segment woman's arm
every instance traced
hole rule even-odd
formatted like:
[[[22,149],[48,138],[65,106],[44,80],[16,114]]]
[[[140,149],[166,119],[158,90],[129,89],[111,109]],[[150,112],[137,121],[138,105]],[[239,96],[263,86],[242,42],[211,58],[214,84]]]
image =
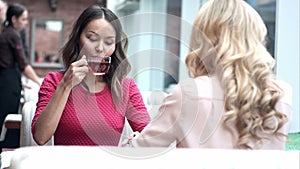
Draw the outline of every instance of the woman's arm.
[[[32,67],[29,64],[25,57],[24,47],[23,47],[21,38],[15,30],[11,30],[9,35],[8,42],[12,50],[14,60],[17,62],[20,69],[25,76],[30,79],[36,83],[37,83],[40,87],[41,83],[38,76],[36,74]]]
[[[83,80],[85,76],[88,71],[87,63],[84,56],[82,59],[76,62],[72,63],[68,70],[65,72],[64,76],[56,88],[52,97],[48,103],[42,104],[44,103],[37,104],[37,110],[43,108],[43,109],[37,118],[33,120],[33,137],[37,144],[42,145],[49,141],[56,130],[67,101],[72,88],[77,85]],[[48,90],[49,84],[50,83],[44,82],[40,90]],[[39,98],[39,101],[42,101],[43,99],[47,100],[48,95],[40,96],[41,97],[46,97],[46,98]],[[38,107],[44,105],[46,107]]]
[[[145,106],[142,96],[136,84],[133,79],[132,80],[128,80],[129,84],[128,92],[129,94],[129,99],[128,103],[129,105],[127,106],[126,115],[128,121],[133,131],[136,131],[141,132],[150,121],[150,117]],[[126,88],[126,85],[123,86]]]
[[[165,98],[164,102],[160,108],[158,113],[155,117],[144,129],[140,134],[132,139],[132,146],[137,147],[154,147],[152,146],[159,147],[167,147],[175,141],[180,135],[180,130],[178,124],[178,120],[180,120],[180,115],[182,103],[182,99],[180,87],[178,86],[174,88],[172,93]]]
[[[25,66],[23,73],[26,77],[30,79],[34,82],[38,84],[40,87],[41,83],[39,78],[31,66],[29,64]]]

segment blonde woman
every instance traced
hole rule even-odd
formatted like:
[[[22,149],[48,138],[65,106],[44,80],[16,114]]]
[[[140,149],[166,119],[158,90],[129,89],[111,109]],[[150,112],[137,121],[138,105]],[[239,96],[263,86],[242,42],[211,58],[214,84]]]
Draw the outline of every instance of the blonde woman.
[[[284,149],[286,137],[288,132],[291,113],[291,89],[288,85],[275,79],[273,71],[274,60],[265,47],[266,28],[261,18],[255,10],[242,0],[209,0],[200,10],[193,26],[190,46],[191,50],[186,59],[186,63],[192,78],[179,83],[172,92],[165,100],[159,111],[159,115],[140,133],[134,133],[130,138],[130,144],[135,147],[153,146],[160,147],[166,147],[175,141],[176,147],[201,148],[250,149]]]

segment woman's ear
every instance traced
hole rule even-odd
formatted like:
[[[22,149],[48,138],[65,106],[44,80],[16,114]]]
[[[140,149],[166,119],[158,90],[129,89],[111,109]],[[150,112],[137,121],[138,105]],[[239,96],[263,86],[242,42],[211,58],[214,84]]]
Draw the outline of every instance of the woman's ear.
[[[17,17],[16,16],[12,16],[12,19],[11,20],[13,25],[15,25],[15,24],[17,21]]]

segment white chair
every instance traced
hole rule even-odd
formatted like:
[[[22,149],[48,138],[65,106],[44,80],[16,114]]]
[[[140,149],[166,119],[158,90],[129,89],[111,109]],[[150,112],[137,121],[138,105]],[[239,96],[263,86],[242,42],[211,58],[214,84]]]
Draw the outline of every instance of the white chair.
[[[25,100],[23,96],[24,96],[24,90],[22,90],[21,93],[22,96],[20,100],[19,109],[17,113],[18,114],[7,114],[7,116],[5,118],[1,129],[0,142],[4,141],[6,136],[7,130],[8,129],[18,129],[20,128],[20,124],[22,119],[21,108]]]
[[[22,118],[20,132],[20,147],[31,146],[35,146],[37,145],[34,140],[32,135],[31,128],[31,123],[35,112],[36,106],[36,101],[32,100],[33,101],[25,102],[25,103],[22,110]],[[53,137],[52,138],[46,145],[52,145],[54,144]]]
[[[14,129],[19,128],[19,124],[20,124],[22,119],[22,115],[20,114],[8,114],[5,119],[3,123],[1,132],[0,141],[4,141],[6,135],[7,129]]]
[[[20,147],[29,146],[37,145],[35,142],[32,137],[31,128],[31,121],[33,117],[35,110],[36,106],[36,101],[28,101],[30,102],[25,102],[25,103],[22,110],[22,119],[20,131]]]
[[[37,145],[33,138],[31,130],[31,124],[33,117],[35,113],[36,108],[36,104],[38,100],[38,94],[39,86],[34,83],[33,81],[29,80],[27,80],[27,84],[33,88],[25,88],[24,91],[24,98],[25,102],[22,109],[21,114],[22,114],[22,118],[20,132],[20,147],[31,146],[35,146]],[[52,145],[54,144],[53,137],[52,138],[46,145]]]

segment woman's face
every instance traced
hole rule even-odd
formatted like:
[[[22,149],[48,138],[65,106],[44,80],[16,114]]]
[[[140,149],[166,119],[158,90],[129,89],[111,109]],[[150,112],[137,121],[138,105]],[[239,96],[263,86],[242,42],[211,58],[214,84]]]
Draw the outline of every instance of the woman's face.
[[[21,16],[17,18],[18,17],[13,16],[13,20],[12,18],[14,28],[19,31],[23,29],[27,26],[28,22],[28,11],[24,11],[22,15]]]
[[[1,25],[3,21],[4,22],[6,16],[7,6],[2,0],[0,0],[0,23]]]
[[[81,56],[84,55],[88,58],[86,59],[93,58],[100,58],[107,57],[112,55],[115,49],[115,43],[116,33],[113,27],[109,22],[104,19],[94,19],[84,28],[81,35],[80,36],[80,47],[81,53],[80,51]]]

